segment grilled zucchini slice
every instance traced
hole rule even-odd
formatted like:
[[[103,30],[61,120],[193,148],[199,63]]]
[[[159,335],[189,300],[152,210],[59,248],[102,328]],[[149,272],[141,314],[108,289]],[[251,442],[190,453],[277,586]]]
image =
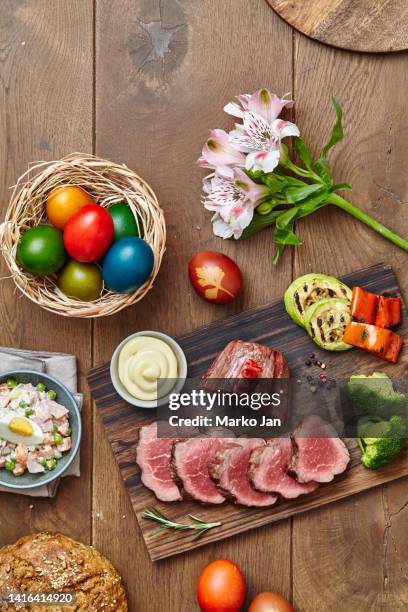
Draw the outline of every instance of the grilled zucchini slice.
[[[307,333],[318,346],[324,349],[334,351],[341,351],[350,349],[352,346],[343,342],[342,340],[345,328],[352,319],[350,308],[350,303],[346,300],[331,298],[330,299],[322,300],[311,305],[306,311],[304,315],[304,322]]]
[[[335,298],[350,302],[352,294],[351,289],[335,277],[315,273],[311,273],[300,277],[293,281],[284,294],[284,302],[287,312],[294,322],[304,328],[304,315],[306,310],[314,304],[322,300]]]

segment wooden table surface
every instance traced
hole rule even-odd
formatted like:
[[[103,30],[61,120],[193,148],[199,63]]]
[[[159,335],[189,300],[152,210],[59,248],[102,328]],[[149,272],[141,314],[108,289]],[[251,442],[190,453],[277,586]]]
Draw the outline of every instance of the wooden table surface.
[[[146,300],[111,318],[91,322],[58,318],[19,298],[10,280],[0,282],[1,345],[76,353],[82,376],[93,365],[109,359],[113,349],[124,336],[138,329],[155,328],[176,335],[207,322],[278,298],[293,277],[314,270],[341,274],[381,261],[392,264],[408,299],[407,255],[339,211],[325,210],[302,222],[298,230],[304,243],[297,251],[288,250],[278,267],[271,266],[272,240],[268,230],[244,243],[222,242],[212,235],[208,215],[200,206],[201,172],[194,164],[209,129],[230,125],[221,108],[233,95],[267,86],[278,93],[291,91],[296,101],[295,120],[315,152],[322,143],[333,120],[330,98],[334,94],[343,104],[347,136],[332,157],[336,182],[346,180],[352,184],[354,202],[407,237],[408,233],[407,196],[408,133],[406,92],[408,88],[407,54],[375,56],[345,52],[315,43],[294,31],[273,12],[265,0],[11,0],[0,0],[1,185],[3,210],[7,205],[10,187],[32,160],[55,159],[74,151],[91,152],[128,165],[150,181],[165,211],[168,227],[168,248],[158,281]],[[391,610],[408,609],[407,565],[408,491],[406,479],[292,519],[156,564],[151,564],[99,420],[88,399],[84,412],[81,478],[63,480],[56,500],[42,500],[3,494],[0,498],[0,546],[38,530],[57,530],[96,546],[111,559],[123,576],[128,588],[131,612],[191,612],[197,609],[194,586],[203,565],[216,558],[229,557],[245,571],[249,594],[272,589],[291,599],[300,612]],[[243,270],[247,286],[241,300],[227,307],[215,307],[199,300],[189,285],[185,266],[193,253],[203,248],[220,249],[234,257]]]

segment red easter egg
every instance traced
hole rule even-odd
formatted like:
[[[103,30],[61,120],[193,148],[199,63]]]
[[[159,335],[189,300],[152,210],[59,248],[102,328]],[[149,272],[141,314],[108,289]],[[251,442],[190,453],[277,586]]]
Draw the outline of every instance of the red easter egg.
[[[229,257],[219,252],[209,251],[202,251],[193,256],[189,264],[189,275],[191,283],[193,287],[200,297],[210,302],[217,304],[225,304],[233,301],[240,295],[243,284],[243,280],[241,272],[236,263]]]

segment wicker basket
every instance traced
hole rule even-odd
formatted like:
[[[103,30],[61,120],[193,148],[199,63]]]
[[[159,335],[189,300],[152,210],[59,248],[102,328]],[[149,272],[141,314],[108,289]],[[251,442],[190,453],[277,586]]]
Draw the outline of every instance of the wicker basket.
[[[165,249],[166,231],[164,216],[153,191],[140,177],[124,165],[120,165],[94,156],[75,153],[58,161],[37,163],[20,177],[14,189],[4,222],[0,227],[0,247],[16,286],[31,300],[46,310],[63,316],[87,318],[101,317],[113,314],[141,300],[151,288],[158,273]],[[29,228],[46,221],[45,202],[52,189],[62,185],[76,185],[82,187],[101,205],[106,207],[121,201],[128,203],[132,210],[144,238],[154,251],[154,265],[152,274],[148,281],[131,294],[117,294],[104,289],[99,299],[92,302],[84,302],[70,299],[59,290],[56,284],[56,277],[35,277],[22,270],[16,262],[16,250],[22,234]]]

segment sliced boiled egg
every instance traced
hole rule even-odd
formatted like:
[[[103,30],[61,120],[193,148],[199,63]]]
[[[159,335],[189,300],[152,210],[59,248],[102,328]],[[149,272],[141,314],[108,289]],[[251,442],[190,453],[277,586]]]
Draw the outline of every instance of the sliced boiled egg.
[[[14,413],[0,415],[0,437],[9,442],[16,444],[21,444],[29,446],[37,445],[42,443],[44,439],[44,435],[39,425],[26,417],[18,416]]]

